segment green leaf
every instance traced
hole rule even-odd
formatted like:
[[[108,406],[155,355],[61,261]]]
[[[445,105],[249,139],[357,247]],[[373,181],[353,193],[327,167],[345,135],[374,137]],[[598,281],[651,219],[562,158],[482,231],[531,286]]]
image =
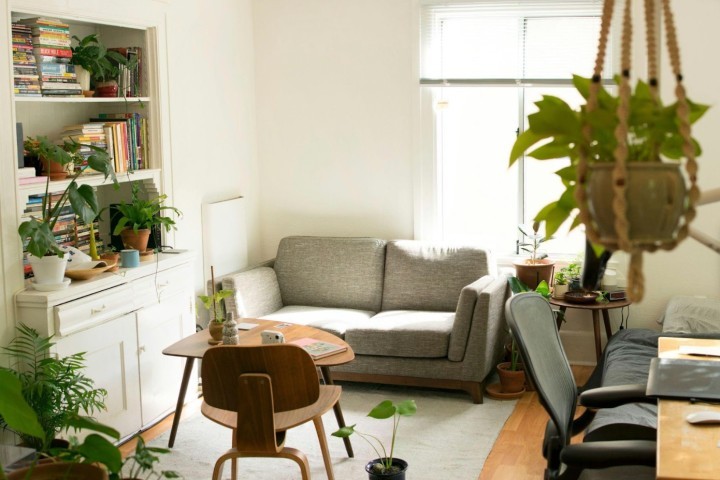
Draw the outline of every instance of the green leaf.
[[[563,182],[575,182],[577,178],[576,167],[573,165],[571,165],[556,171],[555,174],[559,176]]]
[[[370,411],[367,416],[377,419],[384,419],[392,417],[396,413],[396,408],[390,400],[385,400],[379,404]]]
[[[581,126],[578,115],[566,102],[556,96],[545,95],[542,100],[535,103],[540,110],[528,116],[529,129],[537,134],[546,136],[567,135],[575,138],[579,138]]]
[[[82,444],[75,447],[75,450],[84,457],[87,463],[92,463],[96,462],[101,463],[107,467],[110,472],[119,472],[122,467],[122,457],[118,448],[112,443],[104,437],[98,434],[91,434],[87,436]]]
[[[417,410],[416,404],[414,400],[406,400],[397,404],[397,414],[404,416],[411,416],[415,414]]]
[[[529,287],[521,281],[516,277],[509,277],[508,282],[511,290],[513,294],[516,294],[530,291]]]
[[[104,434],[116,439],[120,438],[119,432],[115,429],[107,425],[101,423],[89,417],[72,414],[66,420],[66,424],[70,427],[82,430],[88,430]]]
[[[509,166],[512,166],[523,154],[527,150],[539,141],[540,141],[549,136],[545,135],[540,135],[530,130],[526,130],[518,136],[512,148],[510,156]]]
[[[38,420],[35,412],[22,396],[22,385],[19,379],[10,372],[4,369],[0,371],[0,415],[9,428],[17,432],[29,435],[41,439],[46,436]]]
[[[527,155],[539,160],[543,160],[564,158],[570,156],[572,149],[566,142],[562,143],[555,141],[551,142],[541,146],[529,153]]]
[[[545,280],[541,280],[539,284],[537,286],[535,290],[535,292],[539,293],[540,294],[545,298],[549,298],[550,294],[550,289],[547,282]]]
[[[348,426],[342,427],[336,431],[331,434],[333,436],[344,438],[348,437],[354,433],[355,433],[355,426],[357,425],[350,425],[352,426]]]
[[[22,239],[30,239],[27,247],[27,251],[36,257],[40,258],[44,256],[49,252],[62,253],[56,243],[54,235],[51,230],[50,225],[35,218],[24,222],[19,227],[18,232]]]

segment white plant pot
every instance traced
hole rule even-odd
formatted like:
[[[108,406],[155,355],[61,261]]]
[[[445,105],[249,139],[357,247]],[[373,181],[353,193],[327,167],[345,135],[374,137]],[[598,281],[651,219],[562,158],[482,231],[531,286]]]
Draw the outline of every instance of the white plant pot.
[[[77,81],[81,86],[82,91],[90,91],[90,73],[82,67],[78,65],[75,66],[75,70]]]
[[[56,255],[37,257],[30,255],[29,259],[34,275],[35,283],[40,284],[62,284],[69,255],[66,255],[62,258]]]
[[[567,294],[569,287],[569,285],[565,284],[566,285],[561,285],[555,284],[553,288],[553,295],[552,293],[553,298],[558,299],[563,299],[566,292]]]

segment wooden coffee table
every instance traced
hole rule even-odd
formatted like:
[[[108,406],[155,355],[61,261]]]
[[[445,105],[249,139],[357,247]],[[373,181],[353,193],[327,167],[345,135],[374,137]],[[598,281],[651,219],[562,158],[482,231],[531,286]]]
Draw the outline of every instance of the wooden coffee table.
[[[241,322],[259,324],[251,330],[239,330],[239,346],[250,346],[261,345],[260,333],[264,330],[277,330],[283,334],[287,342],[307,337],[348,347],[345,351],[315,360],[315,364],[321,369],[322,375],[326,384],[333,384],[330,372],[330,367],[348,363],[355,358],[354,352],[348,344],[338,337],[328,332],[312,327],[295,324],[288,324],[284,327],[276,328],[284,322],[244,318]],[[168,446],[173,447],[180,419],[187,390],[195,359],[201,359],[206,351],[213,346],[208,343],[209,333],[206,329],[181,340],[164,349],[162,353],[171,356],[186,357],[186,362],[171,430]],[[339,427],[344,427],[345,423],[339,401],[333,408]],[[349,457],[355,456],[350,441],[347,437],[343,439]]]

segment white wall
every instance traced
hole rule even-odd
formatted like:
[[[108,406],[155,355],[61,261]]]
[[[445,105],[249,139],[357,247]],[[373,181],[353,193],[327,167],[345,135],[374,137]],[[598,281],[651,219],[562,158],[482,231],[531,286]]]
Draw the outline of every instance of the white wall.
[[[260,220],[264,254],[268,258],[274,256],[279,239],[290,234],[375,236],[383,238],[411,238],[413,233],[412,103],[417,91],[417,78],[411,67],[418,43],[413,34],[412,0],[254,0],[253,5],[255,38],[258,145],[260,164]]]

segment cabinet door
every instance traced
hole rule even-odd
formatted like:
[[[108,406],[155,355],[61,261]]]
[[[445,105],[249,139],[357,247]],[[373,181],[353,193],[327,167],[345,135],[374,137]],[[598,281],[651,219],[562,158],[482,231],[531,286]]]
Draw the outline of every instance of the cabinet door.
[[[183,293],[164,297],[160,303],[137,311],[137,317],[143,426],[145,427],[160,419],[164,415],[173,411],[176,404],[186,359],[163,355],[162,350],[194,332],[194,317],[192,309],[192,294]],[[192,380],[187,391],[191,395],[196,391],[195,386],[198,382]]]
[[[141,411],[137,346],[137,338],[135,326],[135,313],[130,313],[87,330],[77,332],[70,336],[58,339],[55,348],[60,357],[80,352],[85,352],[85,374],[94,380],[96,388],[105,388],[108,392],[105,401],[107,411],[92,414],[96,419],[117,429],[123,437],[139,431],[141,424]],[[71,431],[70,435],[77,435]]]

